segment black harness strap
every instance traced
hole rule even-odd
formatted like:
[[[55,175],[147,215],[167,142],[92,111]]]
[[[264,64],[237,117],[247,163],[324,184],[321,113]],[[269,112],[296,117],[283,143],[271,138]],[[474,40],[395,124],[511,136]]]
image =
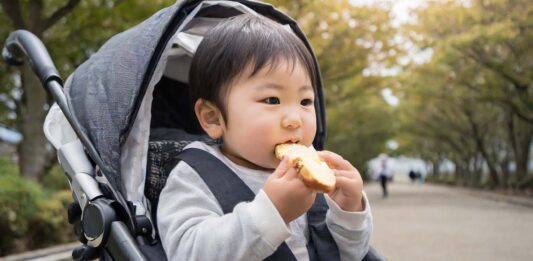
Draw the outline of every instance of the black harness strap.
[[[317,193],[315,201],[310,210],[308,211],[307,216],[309,232],[309,241],[307,247],[310,258],[310,260],[340,260],[340,254],[337,246],[327,226],[325,217],[328,209],[329,208],[326,202],[324,195],[321,193]]]
[[[207,185],[218,201],[224,213],[231,213],[237,204],[244,201],[252,201],[256,196],[245,183],[228,167],[217,158],[203,150],[190,148],[185,150],[178,155],[178,158],[184,161],[197,172]],[[284,241],[274,253],[264,260],[296,260],[292,252]],[[175,168],[177,162],[172,164]]]

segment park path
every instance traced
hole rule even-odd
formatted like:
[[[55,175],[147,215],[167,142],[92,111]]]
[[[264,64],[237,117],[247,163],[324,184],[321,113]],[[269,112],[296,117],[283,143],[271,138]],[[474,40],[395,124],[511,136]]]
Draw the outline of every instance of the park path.
[[[365,190],[369,198],[374,220],[374,232],[371,241],[371,245],[390,261],[445,260],[459,261],[464,260],[533,260],[533,204],[519,204],[528,202],[532,199],[508,200],[512,197],[499,196],[493,193],[471,191],[471,190],[426,184],[410,184],[405,176],[395,177],[395,182],[389,184],[389,198],[381,198],[381,189],[378,183],[365,184]]]

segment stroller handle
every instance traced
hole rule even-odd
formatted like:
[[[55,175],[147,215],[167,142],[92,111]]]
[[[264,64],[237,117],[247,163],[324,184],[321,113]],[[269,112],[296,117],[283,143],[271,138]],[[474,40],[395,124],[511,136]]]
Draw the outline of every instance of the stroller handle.
[[[70,109],[65,95],[63,91],[63,82],[46,48],[40,39],[32,33],[26,30],[16,30],[9,35],[2,51],[2,56],[6,63],[13,65],[20,65],[24,63],[24,57],[28,60],[33,70],[40,80],[43,86],[52,96],[77,136],[81,141],[86,151],[92,160],[101,170],[104,174],[102,178],[106,184],[110,184],[106,177],[107,169],[97,151],[87,135],[83,131]],[[111,191],[115,199],[126,209],[128,205],[120,193],[113,188]],[[128,219],[132,220],[131,215]]]
[[[62,80],[47,50],[39,38],[32,33],[26,30],[16,30],[9,35],[5,43],[5,45],[2,51],[2,56],[5,62],[11,65],[22,65],[24,62],[24,58],[27,58],[33,70],[38,77],[44,87],[49,81],[53,80],[56,81],[62,85]]]
[[[101,169],[105,169],[101,159],[93,145],[87,136],[81,131],[81,127],[77,122],[72,114],[62,88],[63,82],[46,48],[40,39],[31,32],[24,30],[16,30],[9,35],[2,51],[2,55],[5,62],[11,65],[20,65],[24,63],[25,57],[30,64],[33,70],[40,80],[44,88],[51,94],[55,101],[61,109],[66,118],[86,149],[91,158]]]

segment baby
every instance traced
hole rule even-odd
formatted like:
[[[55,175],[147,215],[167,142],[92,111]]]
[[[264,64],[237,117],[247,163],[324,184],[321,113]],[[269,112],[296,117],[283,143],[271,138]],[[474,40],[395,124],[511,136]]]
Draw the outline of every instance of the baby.
[[[161,240],[169,260],[263,260],[286,259],[307,260],[324,259],[361,260],[367,252],[372,231],[372,220],[369,203],[363,191],[363,183],[358,170],[340,156],[332,152],[320,151],[319,155],[333,170],[336,177],[336,188],[325,195],[306,186],[298,176],[297,170],[289,164],[288,159],[278,160],[274,152],[277,145],[287,143],[297,143],[307,146],[312,144],[317,131],[317,115],[315,108],[317,81],[316,68],[311,54],[300,39],[287,28],[266,18],[250,15],[240,15],[225,20],[209,31],[199,46],[192,62],[189,81],[194,111],[201,127],[210,138],[222,140],[220,145],[211,146],[201,142],[191,143],[186,149],[199,149],[213,155],[232,171],[256,195],[248,201],[244,199],[227,213],[223,211],[218,199],[196,170],[183,161],[179,162],[169,175],[166,185],[160,196],[157,219]],[[324,215],[314,215],[315,204],[323,202]]]

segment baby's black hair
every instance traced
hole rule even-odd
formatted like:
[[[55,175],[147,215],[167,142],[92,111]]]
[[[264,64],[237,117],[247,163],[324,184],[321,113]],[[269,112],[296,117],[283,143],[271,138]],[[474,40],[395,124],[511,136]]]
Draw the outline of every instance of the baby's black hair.
[[[313,57],[302,41],[287,27],[264,17],[247,14],[243,14],[226,19],[211,29],[200,43],[192,60],[189,76],[190,92],[193,104],[200,98],[214,103],[221,111],[224,118],[226,118],[225,109],[225,99],[232,81],[242,74],[248,66],[252,66],[249,78],[266,66],[274,68],[281,62],[292,63],[293,68],[298,64],[304,67],[311,81],[312,85],[316,90],[317,82],[316,70]]]

